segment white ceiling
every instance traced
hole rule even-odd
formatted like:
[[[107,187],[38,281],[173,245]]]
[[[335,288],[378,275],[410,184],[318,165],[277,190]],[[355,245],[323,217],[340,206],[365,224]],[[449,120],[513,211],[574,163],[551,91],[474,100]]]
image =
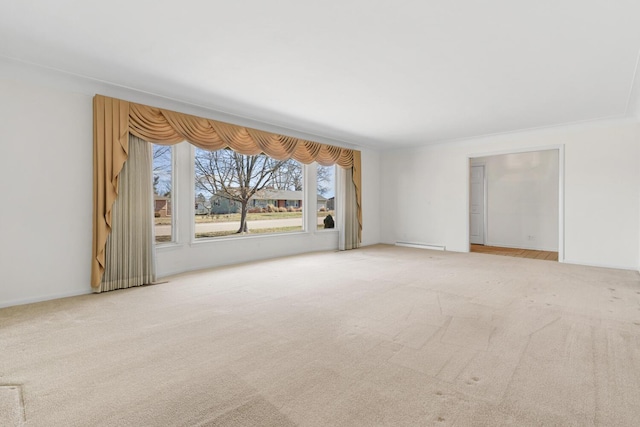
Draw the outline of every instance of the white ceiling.
[[[373,148],[423,144],[590,120],[627,116],[636,102],[633,85],[640,44],[640,0],[445,1],[285,0],[268,1],[170,0],[61,0],[46,2],[40,0],[0,1],[0,55],[136,89],[271,124]]]

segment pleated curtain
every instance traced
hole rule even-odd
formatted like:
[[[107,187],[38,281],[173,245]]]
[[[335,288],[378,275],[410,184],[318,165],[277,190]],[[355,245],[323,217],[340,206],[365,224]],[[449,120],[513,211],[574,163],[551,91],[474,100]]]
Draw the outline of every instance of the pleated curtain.
[[[119,176],[118,193],[112,209],[112,217],[111,232],[107,238],[105,250],[105,268],[100,285],[96,292],[101,292],[149,284],[155,282],[155,260],[152,168],[152,148],[150,143],[130,134],[128,144],[128,157]]]
[[[339,242],[339,250],[348,250],[360,247],[360,235],[361,229],[358,214],[358,206],[356,196],[356,187],[353,180],[353,173],[352,169],[340,169],[339,173],[337,197],[338,199]]]

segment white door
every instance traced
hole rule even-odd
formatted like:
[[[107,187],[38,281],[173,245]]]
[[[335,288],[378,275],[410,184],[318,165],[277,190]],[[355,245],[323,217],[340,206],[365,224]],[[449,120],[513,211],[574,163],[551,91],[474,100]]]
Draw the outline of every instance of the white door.
[[[485,234],[484,225],[484,202],[485,198],[484,193],[485,188],[484,181],[484,166],[472,166],[470,173],[470,244],[485,244],[484,236]]]

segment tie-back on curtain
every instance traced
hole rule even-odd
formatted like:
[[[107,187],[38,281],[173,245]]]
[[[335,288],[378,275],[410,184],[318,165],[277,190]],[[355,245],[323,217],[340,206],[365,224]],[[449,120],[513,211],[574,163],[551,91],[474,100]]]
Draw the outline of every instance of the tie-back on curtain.
[[[107,239],[105,249],[105,270],[99,287],[95,292],[101,292],[153,283],[155,279],[153,196],[152,171],[152,149],[150,144],[135,136],[129,135],[129,156],[119,176],[119,192],[112,209],[112,229]]]
[[[337,147],[234,125],[107,97],[96,94],[94,102],[94,235],[91,284],[94,289],[99,286],[105,266],[105,245],[112,226],[112,206],[118,192],[118,176],[128,156],[128,135],[132,134],[144,140],[158,144],[171,145],[185,140],[198,147],[212,151],[228,147],[242,154],[251,155],[262,153],[279,160],[291,158],[305,164],[316,162],[325,166],[336,164],[344,168],[352,169],[358,215],[358,233],[360,237],[362,226],[361,197],[361,160],[359,151]]]

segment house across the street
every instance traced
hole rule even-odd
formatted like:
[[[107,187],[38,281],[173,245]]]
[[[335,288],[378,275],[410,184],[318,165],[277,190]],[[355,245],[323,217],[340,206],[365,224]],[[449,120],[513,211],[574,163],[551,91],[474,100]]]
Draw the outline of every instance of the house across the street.
[[[303,191],[266,189],[260,191],[250,198],[248,206],[251,208],[265,208],[270,205],[275,207],[294,208],[301,208],[303,203]],[[228,194],[221,192],[217,192],[211,199],[211,214],[222,214],[235,213],[239,212],[241,206],[239,202],[232,200]]]
[[[171,198],[162,196],[154,195],[154,209],[155,217],[164,217],[171,216]]]

